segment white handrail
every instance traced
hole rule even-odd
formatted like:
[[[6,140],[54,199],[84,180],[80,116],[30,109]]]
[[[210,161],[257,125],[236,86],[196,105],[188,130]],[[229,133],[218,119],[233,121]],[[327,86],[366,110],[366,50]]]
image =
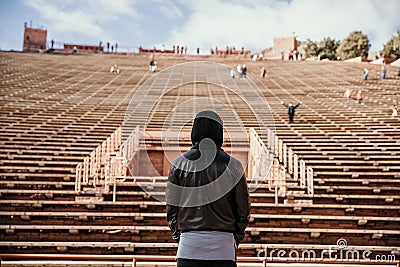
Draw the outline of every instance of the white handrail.
[[[285,144],[283,144],[283,164],[285,168],[288,168],[288,160],[287,149],[287,145]]]
[[[293,174],[293,151],[290,147],[288,150],[288,170],[289,174]]]
[[[299,156],[280,139],[271,129],[268,129],[268,134],[267,147],[271,147],[270,151],[273,157],[277,159],[278,163],[274,162],[271,171],[271,178],[268,179],[270,189],[273,190],[275,176],[279,175],[276,171],[274,166],[279,163],[290,175],[292,175],[294,181],[299,181],[299,185],[303,188],[307,188],[307,192],[311,197],[314,193],[313,180],[313,169],[309,166],[307,166],[305,161],[299,158]],[[281,181],[283,176],[279,176],[282,178]],[[286,191],[286,185],[285,188]]]
[[[90,185],[94,188],[106,181],[104,181],[106,174],[105,168],[107,164],[107,160],[106,158],[108,153],[114,152],[120,148],[121,144],[122,136],[121,138],[122,130],[120,126],[103,142],[94,149],[90,154],[90,156],[86,156],[83,161],[83,163],[79,163],[76,168],[75,183],[75,191],[80,193],[82,189],[82,185]]]
[[[293,179],[296,181],[298,181],[299,175],[299,171],[298,164],[299,160],[298,159],[298,155],[296,154],[294,154],[293,161],[294,159],[293,170]]]
[[[250,144],[249,157],[249,165],[250,175],[252,182],[254,179],[257,185],[260,180],[262,182],[268,174],[268,150],[264,143],[253,128],[250,128],[249,133]]]
[[[76,168],[75,185],[75,190],[76,192],[80,192],[81,190],[82,171],[82,163],[78,163],[80,164],[77,164]]]
[[[305,162],[304,160],[300,160],[300,184],[301,188],[305,188],[306,186],[306,171]]]
[[[309,165],[307,168],[307,190],[310,197],[313,197],[314,193],[314,189],[313,174],[313,170]]]
[[[268,152],[268,147],[272,147],[274,146],[271,141],[272,140],[277,141],[273,143],[279,146],[275,151],[282,151],[283,146],[281,140],[280,142],[272,132],[268,132],[268,136],[274,139],[270,139],[267,147],[257,133],[252,127],[249,130],[250,147],[249,154],[249,174],[251,181],[256,180],[256,184],[257,182],[266,180],[269,190],[274,191],[275,193],[275,203],[278,204],[278,196],[285,197],[286,195],[286,169],[280,162],[278,158],[274,158],[274,154]]]

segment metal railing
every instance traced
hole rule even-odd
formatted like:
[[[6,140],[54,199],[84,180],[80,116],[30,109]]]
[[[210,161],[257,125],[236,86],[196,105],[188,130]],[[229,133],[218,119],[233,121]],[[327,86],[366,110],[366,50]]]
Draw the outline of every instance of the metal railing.
[[[95,261],[110,261],[110,260],[123,262],[124,265],[129,263],[132,267],[137,267],[138,262],[145,262],[154,261],[158,264],[165,262],[176,262],[176,256],[165,256],[143,255],[94,255],[72,254],[0,254],[0,266],[7,260],[15,260],[18,262],[22,263],[27,260],[40,262],[40,260],[50,260],[52,261],[50,265],[54,266],[59,261],[80,261],[77,263]],[[396,259],[392,261],[382,261],[367,259],[333,259],[319,258],[315,259],[311,258],[290,258],[276,257],[272,258],[266,257],[237,257],[237,262],[259,263],[264,267],[269,266],[269,263],[300,264],[308,264],[308,266],[321,266],[321,264],[327,264],[331,265],[333,264],[349,265],[359,266],[377,265],[397,267],[400,267],[400,262]],[[64,263],[60,263],[61,266]]]
[[[85,157],[83,163],[79,163],[76,167],[75,191],[79,193],[82,189],[82,186],[87,186],[85,185],[92,184],[95,188],[105,177],[104,168],[106,160],[107,154],[117,151],[121,145],[122,135],[122,130],[120,126],[106,140],[95,149],[91,152],[90,156]]]
[[[284,166],[282,166],[277,158],[274,158],[274,154],[269,152],[272,150],[269,150],[257,133],[253,128],[249,128],[249,132],[250,148],[248,156],[249,176],[256,184],[261,183],[266,180],[269,190],[274,191],[275,193],[275,201],[278,205],[278,196],[285,197],[286,195],[286,183],[285,179],[286,173]],[[277,152],[280,148],[278,146],[276,150]],[[279,146],[279,142],[274,143]]]
[[[116,202],[116,183],[125,181],[127,177],[128,167],[128,163],[132,160],[139,149],[140,135],[140,129],[138,125],[123,144],[122,141],[122,128],[120,127],[114,132],[112,133],[110,137],[91,152],[91,154],[84,159],[83,163],[79,163],[76,167],[75,192],[79,193],[92,190],[104,194],[109,194],[111,185],[113,188],[113,201]]]
[[[310,166],[306,166],[306,162],[301,159],[300,161],[297,154],[282,141],[272,130],[268,129],[268,137],[266,145],[254,129],[250,127],[249,132],[250,147],[249,154],[249,178],[257,183],[261,183],[265,180],[270,190],[275,192],[275,202],[278,203],[278,196],[285,197],[287,193],[286,176],[287,173],[292,175],[294,181],[298,181],[301,188],[306,189],[307,193],[311,198],[314,194],[313,175],[313,170]]]
[[[253,128],[249,128],[249,135],[250,147],[248,155],[249,176],[254,180],[256,184],[259,182],[263,182],[265,178],[269,175],[269,167],[268,167],[271,163],[271,159],[270,154],[267,148],[262,140]]]
[[[307,194],[312,197],[314,194],[313,175],[313,171],[312,167],[306,165],[305,161],[301,159],[299,161],[299,156],[295,153],[294,153],[292,149],[287,147],[283,140],[278,137],[275,132],[270,129],[268,129],[267,149],[275,147],[274,156],[278,158],[280,163],[287,171],[291,175],[292,175],[294,180],[296,181],[300,180],[299,183],[302,188],[307,189]]]
[[[260,183],[266,180],[270,190],[275,192],[275,202],[278,203],[278,197],[286,197],[287,193],[286,177],[287,173],[293,175],[293,181],[299,181],[300,188],[307,189],[308,195],[312,197],[314,192],[313,183],[313,171],[311,167],[306,165],[304,160],[299,160],[297,155],[273,132],[269,129],[267,143],[266,145],[254,129],[250,127],[249,132],[250,150],[248,155],[249,161],[249,177],[251,177],[251,182]],[[109,138],[100,145],[76,167],[75,192],[79,193],[84,192],[93,192],[103,194],[110,194],[112,186],[113,201],[116,202],[116,194],[117,182],[123,182],[127,179],[128,167],[128,163],[132,161],[139,149],[141,133],[138,125],[122,144],[122,129],[118,128]]]

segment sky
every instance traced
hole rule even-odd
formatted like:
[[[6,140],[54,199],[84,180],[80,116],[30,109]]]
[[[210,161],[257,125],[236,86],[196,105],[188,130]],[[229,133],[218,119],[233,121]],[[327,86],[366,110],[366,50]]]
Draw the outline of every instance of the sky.
[[[190,53],[194,53],[196,48],[200,47],[202,53],[216,47],[223,49],[228,46],[238,48],[244,47],[255,53],[273,45],[273,37],[296,36],[298,40],[304,41],[308,39],[319,41],[326,37],[342,40],[352,31],[361,31],[368,36],[371,44],[371,51],[381,50],[386,42],[400,29],[400,0],[0,0],[0,50],[22,50],[24,22],[35,28],[46,28],[48,32],[48,41],[54,39],[56,46],[67,43],[98,45],[100,41],[112,44],[118,43],[119,50],[136,51],[140,45],[145,48],[160,47],[163,43],[167,49],[174,45],[187,46]]]

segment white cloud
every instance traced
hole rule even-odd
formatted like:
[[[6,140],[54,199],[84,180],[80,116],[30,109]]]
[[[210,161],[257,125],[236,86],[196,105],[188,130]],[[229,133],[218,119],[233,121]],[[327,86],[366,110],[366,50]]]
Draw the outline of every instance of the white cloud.
[[[228,1],[220,0],[190,0],[189,4],[193,12],[184,25],[172,30],[169,39],[164,42],[168,44],[183,43],[193,48],[199,46],[206,49],[217,46],[222,48],[227,45],[239,47],[245,45],[250,48],[262,49],[266,47],[272,46],[273,37],[291,35],[294,31],[300,40],[305,40],[309,38],[313,40],[322,40],[325,36],[343,40],[351,31],[360,30],[367,34],[372,42],[371,50],[378,50],[382,48],[382,44],[389,40],[394,31],[400,29],[400,22],[397,14],[400,9],[400,1],[396,0],[381,1],[377,0],[350,1],[346,0],[304,0],[282,1],[258,0],[249,1],[239,0]]]
[[[227,46],[234,46],[239,49],[243,46],[254,51],[272,46],[274,37],[292,35],[294,31],[299,40],[320,40],[327,37],[343,40],[351,31],[359,30],[368,35],[372,44],[371,50],[380,50],[396,30],[400,30],[400,21],[397,14],[400,9],[400,1],[396,0],[284,0],[153,0],[149,1],[129,0],[24,0],[25,5],[30,7],[39,13],[40,23],[48,26],[49,36],[54,37],[56,41],[96,43],[101,40],[112,43],[118,40],[123,45],[143,44],[151,47],[155,44],[176,45],[187,45],[192,53],[196,47],[201,47],[202,52],[216,46],[222,49]]]
[[[158,7],[160,11],[166,19],[171,20],[173,20],[182,17],[183,15],[182,11],[172,2],[170,1],[160,1]]]
[[[105,29],[105,25],[108,23],[113,23],[117,25],[121,16],[129,16],[138,17],[140,16],[133,7],[135,1],[123,0],[112,0],[114,1],[104,0],[72,1],[72,0],[63,1],[59,0],[40,0],[30,1],[26,0],[25,4],[33,8],[38,11],[44,21],[48,25],[52,25],[48,28],[50,33],[57,33],[59,36],[64,35],[71,37],[75,34],[91,37],[98,40],[107,39],[112,39],[112,36]]]

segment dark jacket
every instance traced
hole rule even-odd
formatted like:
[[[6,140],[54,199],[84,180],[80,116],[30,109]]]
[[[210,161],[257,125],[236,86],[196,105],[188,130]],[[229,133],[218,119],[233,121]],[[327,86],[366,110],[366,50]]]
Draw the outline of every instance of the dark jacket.
[[[250,200],[245,176],[241,163],[222,150],[223,134],[222,122],[218,115],[211,111],[204,111],[197,115],[194,122],[191,136],[193,147],[174,161],[170,170],[166,192],[167,210],[167,219],[169,226],[173,232],[173,239],[179,242],[180,233],[193,230],[224,231],[233,233],[237,244],[244,238],[244,232],[249,222],[250,210]],[[200,144],[207,138],[211,139],[214,143],[215,147]],[[206,158],[207,150],[212,151],[212,157]],[[210,160],[208,164],[201,166],[206,160]],[[173,189],[177,185],[181,188]]]
[[[288,110],[288,115],[290,116],[294,116],[295,114],[295,110],[300,104],[299,102],[298,104],[294,106],[294,105],[283,104]]]

